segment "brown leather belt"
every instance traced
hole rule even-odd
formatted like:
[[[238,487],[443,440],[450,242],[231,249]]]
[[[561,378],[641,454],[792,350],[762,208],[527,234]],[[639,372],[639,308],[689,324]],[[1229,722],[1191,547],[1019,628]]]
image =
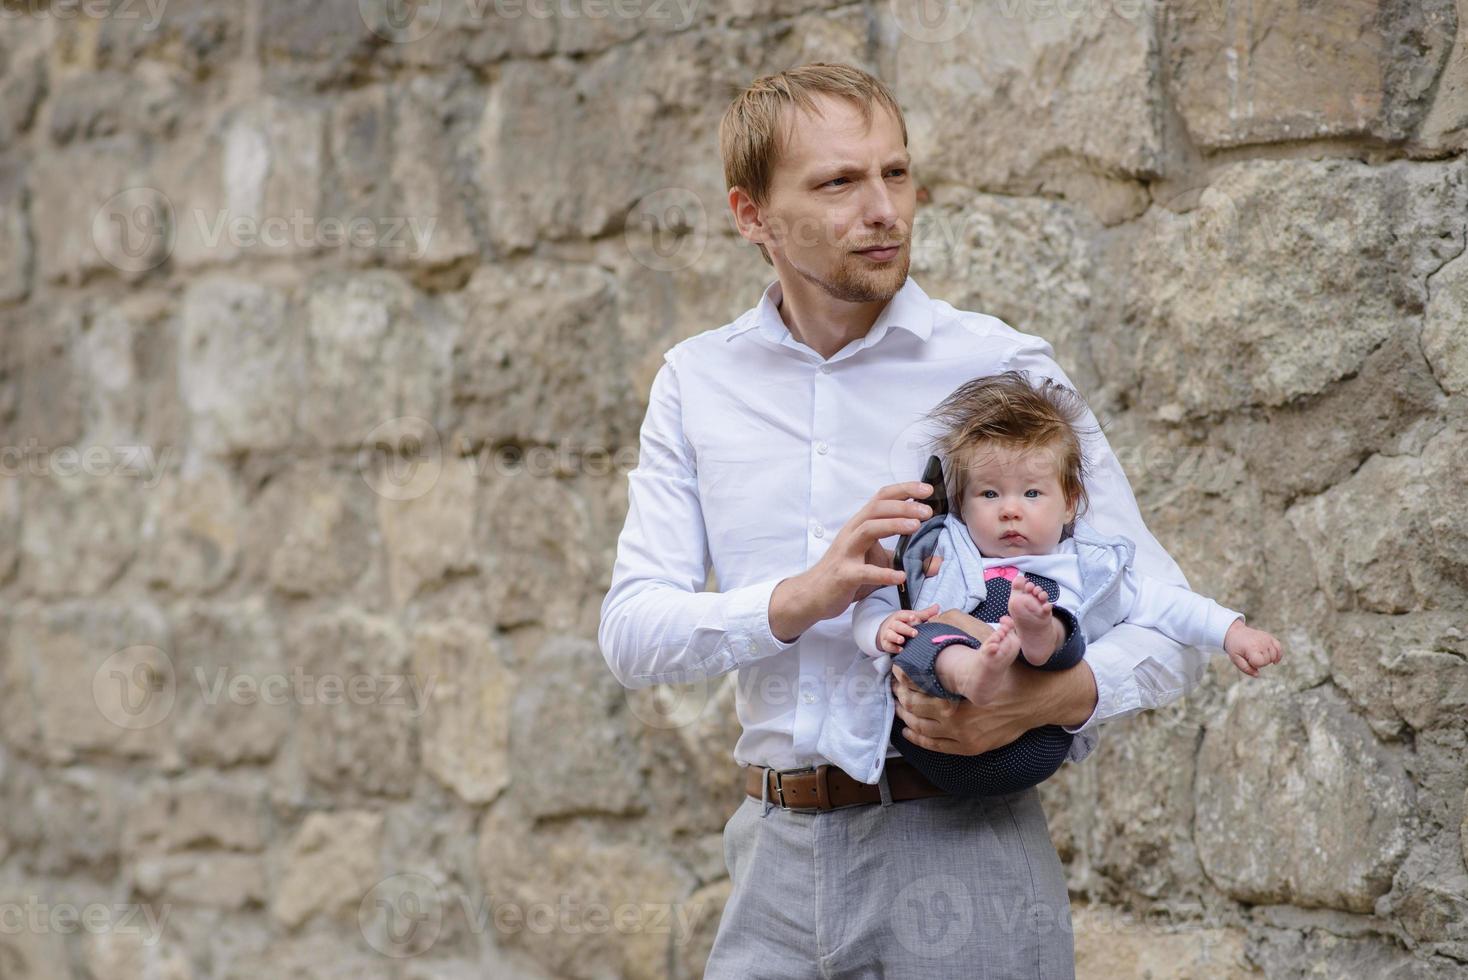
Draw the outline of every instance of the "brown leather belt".
[[[880,785],[856,781],[836,765],[824,764],[800,769],[776,770],[755,766],[746,766],[745,786],[747,795],[761,801],[761,772],[767,776],[769,803],[796,812],[816,812],[881,801]],[[891,799],[895,801],[949,794],[932,784],[904,759],[893,757],[886,760],[885,771]]]

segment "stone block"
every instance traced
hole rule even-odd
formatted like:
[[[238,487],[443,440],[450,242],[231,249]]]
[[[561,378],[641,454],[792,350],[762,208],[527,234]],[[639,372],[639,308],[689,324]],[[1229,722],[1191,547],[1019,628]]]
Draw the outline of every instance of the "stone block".
[[[185,602],[175,611],[173,659],[180,678],[179,699],[173,724],[181,752],[195,765],[231,766],[243,763],[261,763],[274,758],[293,723],[295,702],[292,675],[283,656],[276,616],[261,596],[252,595],[234,602]]]
[[[1326,687],[1287,697],[1258,692],[1235,699],[1223,721],[1207,730],[1201,747],[1195,795],[1197,849],[1207,875],[1226,895],[1255,904],[1286,904],[1370,914],[1376,898],[1385,893],[1409,846],[1414,791],[1398,753],[1379,743],[1364,722]]]
[[[535,658],[535,668],[520,675],[510,716],[509,751],[512,793],[526,812],[538,817],[590,812],[621,814],[642,811],[639,754],[630,730],[635,722],[629,713],[624,690],[610,673],[594,642],[565,638],[546,643]]]
[[[1084,175],[1127,181],[1154,177],[1165,170],[1164,118],[1158,107],[1161,83],[1155,57],[1157,39],[1152,8],[1129,0],[1083,4],[1030,0],[946,3],[941,10],[917,0],[898,0],[879,9],[883,33],[895,42],[895,93],[906,115],[915,174],[922,183],[959,183],[978,190],[1030,194],[1048,184],[1066,183]]]
[[[348,922],[355,921],[359,904],[378,879],[383,817],[379,814],[357,811],[309,814],[282,854],[271,906],[273,918],[292,930],[317,914]]]
[[[245,451],[276,451],[290,446],[297,432],[295,414],[303,393],[304,338],[296,323],[287,294],[271,286],[239,279],[213,278],[196,281],[185,294],[180,311],[178,366],[180,397],[190,419],[190,445],[221,457]]]
[[[1113,384],[1138,384],[1142,406],[1181,417],[1228,412],[1249,405],[1280,406],[1302,396],[1315,394],[1360,370],[1367,356],[1421,315],[1427,302],[1427,277],[1461,249],[1463,226],[1448,219],[1468,202],[1462,169],[1455,165],[1370,167],[1354,161],[1254,161],[1224,167],[1190,212],[1179,214],[1153,207],[1138,225],[1126,288],[1125,321],[1130,331],[1134,381],[1113,377]]]
[[[288,635],[289,662],[300,667],[296,698],[298,752],[305,771],[319,786],[334,792],[408,796],[420,769],[419,724],[427,680],[413,672],[405,639],[394,622],[350,609],[316,614],[293,625]]]
[[[407,416],[429,423],[438,418],[449,378],[456,328],[439,306],[416,292],[398,276],[384,272],[321,277],[312,281],[307,290],[304,313],[305,381],[296,416],[303,433],[322,448],[359,450],[382,425]]]
[[[1468,592],[1468,524],[1458,508],[1439,506],[1440,499],[1461,484],[1461,463],[1468,448],[1468,435],[1448,429],[1427,442],[1420,457],[1371,456],[1349,480],[1292,506],[1287,515],[1299,535],[1307,542],[1321,586],[1337,610],[1356,608],[1388,614],[1460,606]]]
[[[1350,136],[1398,142],[1411,135],[1430,105],[1435,82],[1453,46],[1456,19],[1453,0],[1350,0],[1329,4],[1257,4],[1235,0],[1188,0],[1163,6],[1163,57],[1171,84],[1169,93],[1195,143],[1209,149],[1247,144]]]
[[[509,754],[512,705],[519,678],[511,672],[487,630],[461,620],[425,625],[413,633],[413,674],[432,683],[422,720],[422,755],[424,767],[465,801],[478,804],[492,802],[510,782],[511,762]],[[554,763],[554,754],[543,745],[529,751],[534,764]],[[535,733],[554,722],[532,719]]]

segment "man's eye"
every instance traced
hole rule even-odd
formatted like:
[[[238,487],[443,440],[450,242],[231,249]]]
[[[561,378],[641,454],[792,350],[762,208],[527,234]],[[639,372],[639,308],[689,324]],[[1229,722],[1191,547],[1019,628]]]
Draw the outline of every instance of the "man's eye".
[[[898,168],[888,172],[891,174],[906,175],[906,170]]]
[[[838,181],[843,181],[849,179],[844,177],[838,177],[826,182],[826,186],[830,186],[834,185]]]

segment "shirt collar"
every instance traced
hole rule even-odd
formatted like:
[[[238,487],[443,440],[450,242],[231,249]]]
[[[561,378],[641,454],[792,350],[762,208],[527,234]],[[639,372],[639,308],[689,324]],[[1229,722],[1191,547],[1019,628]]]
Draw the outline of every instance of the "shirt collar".
[[[932,335],[933,317],[929,297],[910,276],[888,303],[866,335],[855,345],[853,352],[877,343],[894,327],[907,330],[923,342]],[[773,342],[799,349],[806,349],[792,337],[778,308],[783,296],[781,284],[778,279],[768,285],[747,324],[739,330],[729,333],[730,338],[751,328],[758,328],[761,334]]]

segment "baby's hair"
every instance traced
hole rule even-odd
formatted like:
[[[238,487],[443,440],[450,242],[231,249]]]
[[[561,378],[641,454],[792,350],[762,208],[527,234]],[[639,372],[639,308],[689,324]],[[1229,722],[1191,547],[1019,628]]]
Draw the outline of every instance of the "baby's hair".
[[[989,444],[1025,451],[1054,448],[1059,466],[1059,480],[1067,505],[1075,505],[1077,515],[1087,506],[1084,458],[1080,433],[1088,407],[1075,391],[1045,377],[1037,386],[1021,371],[1011,370],[994,375],[975,378],[958,387],[926,416],[940,424],[941,432],[931,443],[931,449],[943,458],[950,502],[959,510],[967,489],[969,464]]]

